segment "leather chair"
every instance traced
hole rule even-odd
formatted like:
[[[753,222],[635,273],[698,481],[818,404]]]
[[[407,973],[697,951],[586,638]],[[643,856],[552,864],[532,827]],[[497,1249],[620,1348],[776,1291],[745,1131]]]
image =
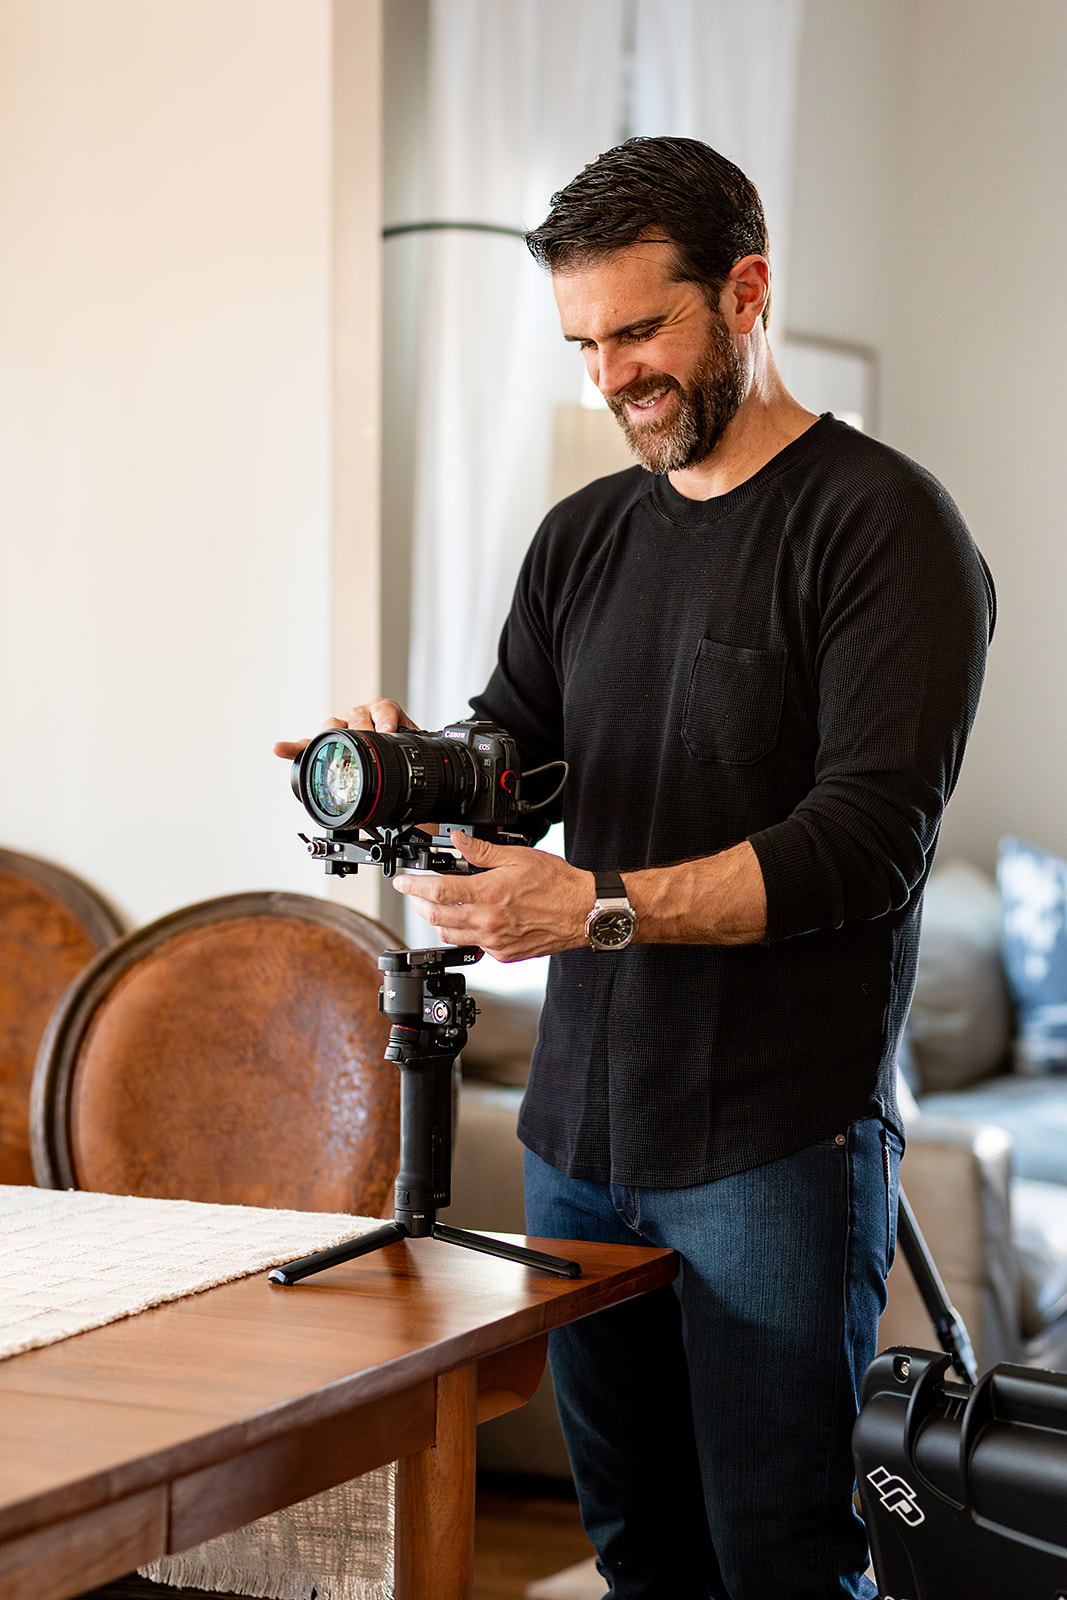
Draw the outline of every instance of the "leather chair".
[[[32,1184],[34,1180],[29,1138],[29,1100],[35,1056],[51,1012],[68,985],[99,951],[113,943],[124,931],[124,923],[116,911],[89,885],[59,866],[25,854],[0,849],[0,1184]]]
[[[182,909],[122,939],[87,968],[54,1012],[38,1053],[32,1086],[31,1135],[34,1169],[39,1185],[152,1197],[391,1217],[392,1190],[399,1159],[399,1088],[397,1068],[384,1060],[390,1025],[378,1010],[379,954],[397,942],[385,927],[343,906],[295,893],[254,892],[215,899]],[[345,1561],[346,1530],[362,1524],[368,1506],[379,1516],[389,1470],[384,1469],[179,1556],[167,1558],[105,1590],[108,1600],[179,1592],[190,1584],[263,1595],[299,1593],[323,1527],[335,1561]],[[296,1573],[287,1570],[294,1550],[302,1552]]]
[[[345,907],[308,896],[277,891],[227,896],[183,909],[129,935],[97,958],[75,983],[53,1015],[38,1053],[32,1088],[31,1135],[34,1171],[39,1185],[166,1198],[381,1215],[389,1203],[400,1151],[397,1069],[383,1060],[389,1026],[378,1010],[378,954],[396,941],[385,928]]]

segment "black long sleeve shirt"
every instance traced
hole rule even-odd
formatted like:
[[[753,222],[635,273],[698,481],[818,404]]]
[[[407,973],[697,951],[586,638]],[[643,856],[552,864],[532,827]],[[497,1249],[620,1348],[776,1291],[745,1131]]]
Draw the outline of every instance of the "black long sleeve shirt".
[[[707,855],[749,839],[767,885],[767,940],[750,947],[635,945],[617,954],[581,949],[553,958],[540,1033],[520,1122],[520,1137],[541,1157],[576,1178],[660,1187],[689,1186],[775,1159],[875,1114],[898,1126],[892,1063],[914,982],[922,889],[977,705],[995,607],[990,576],[945,489],[912,461],[826,416],[735,491],[693,502],[638,467],[596,482],[558,505],[539,530],[523,567],[492,680],[473,706],[516,736],[528,767],[563,756],[572,770],[561,801],[568,860],[585,869],[636,870]]]

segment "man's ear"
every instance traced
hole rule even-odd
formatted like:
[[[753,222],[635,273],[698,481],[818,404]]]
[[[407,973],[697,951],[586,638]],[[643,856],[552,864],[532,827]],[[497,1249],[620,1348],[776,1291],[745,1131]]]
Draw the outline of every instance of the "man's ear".
[[[770,270],[768,260],[760,255],[749,255],[738,261],[730,270],[720,300],[720,309],[735,333],[744,335],[750,333],[761,318],[770,294]]]

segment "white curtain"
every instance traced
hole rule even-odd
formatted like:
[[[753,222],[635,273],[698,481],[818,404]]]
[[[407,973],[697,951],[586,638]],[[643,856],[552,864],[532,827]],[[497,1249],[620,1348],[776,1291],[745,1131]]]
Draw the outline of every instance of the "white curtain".
[[[746,170],[764,194],[776,250],[776,305],[782,300],[781,254],[787,228],[794,89],[802,0],[431,0],[429,114],[424,189],[426,218],[529,228],[544,219],[552,194],[592,159],[630,133],[692,135],[710,142]],[[582,360],[561,338],[550,285],[517,237],[464,231],[423,234],[412,594],[412,640],[407,708],[422,727],[435,728],[465,713],[467,697],[481,689],[492,667],[500,628],[523,553],[548,506],[554,409],[579,399]]]
[[[632,120],[635,134],[665,133],[702,139],[738,165],[755,184],[761,196],[770,234],[774,289],[771,308],[775,326],[783,330],[787,277],[797,68],[804,0],[634,0],[636,15],[633,33]]]
[[[553,409],[579,393],[573,353],[561,343],[550,286],[519,238],[465,231],[424,234],[419,366],[409,710],[422,727],[435,728],[466,713],[466,698],[484,686],[519,561],[548,502]],[[488,222],[516,228],[535,226],[547,213],[552,193],[616,139],[622,36],[619,0],[432,0],[425,214],[430,219]]]

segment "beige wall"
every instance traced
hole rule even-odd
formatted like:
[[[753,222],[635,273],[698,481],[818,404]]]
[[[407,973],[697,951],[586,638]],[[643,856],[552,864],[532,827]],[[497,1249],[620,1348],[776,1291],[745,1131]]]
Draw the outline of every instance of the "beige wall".
[[[304,820],[268,747],[376,680],[382,650],[404,659],[398,631],[379,636],[378,443],[379,0],[0,0],[0,843],[65,861],[102,886],[138,921],[205,895],[265,885],[324,891],[292,837]],[[996,571],[1003,609],[982,712],[944,842],[989,863],[999,833],[1014,829],[1067,853],[1067,750],[1058,725],[1067,640],[1058,618],[1067,565],[1055,471],[1067,321],[1057,276],[1067,227],[1062,152],[1067,146],[1067,11],[1050,0],[806,0],[789,318],[796,329],[874,345],[882,361],[881,434],[937,471],[960,503]],[[403,566],[389,578],[397,617]]]
[[[1053,0],[942,0],[918,16],[908,299],[904,310],[909,363],[907,392],[893,399],[903,447],[924,455],[954,491],[997,576],[1001,610],[982,711],[946,842],[988,859],[1001,832],[1018,832],[1067,855],[1067,754],[1063,710],[1067,673],[1067,632],[1062,621],[1067,585],[1067,542],[1060,471],[1064,420],[1063,376],[1067,363],[1067,300],[1061,287],[1067,240],[1067,8]]]
[[[316,727],[340,677],[376,675],[378,658],[377,481],[378,336],[376,252],[379,131],[377,0],[92,0],[0,0],[0,842],[70,864],[107,892],[138,922],[201,897],[253,887],[325,888],[293,836],[305,820],[270,743]],[[346,571],[346,610],[331,656],[330,560]],[[338,211],[333,184],[340,174],[358,185]],[[335,254],[345,268],[344,293],[335,294]],[[332,92],[335,76],[349,98],[338,108]]]
[[[961,851],[990,866],[1000,834],[1015,831],[1067,854],[1067,742],[1062,735],[1062,693],[1067,680],[1067,632],[1060,623],[1067,573],[1057,449],[1063,420],[1061,375],[1067,362],[1067,303],[1059,285],[1067,238],[1067,9],[1051,0],[807,0],[789,318],[798,329],[871,343],[882,357],[881,435],[934,470],[957,500],[995,572],[1002,608],[982,708],[959,788],[946,820],[941,855]]]

